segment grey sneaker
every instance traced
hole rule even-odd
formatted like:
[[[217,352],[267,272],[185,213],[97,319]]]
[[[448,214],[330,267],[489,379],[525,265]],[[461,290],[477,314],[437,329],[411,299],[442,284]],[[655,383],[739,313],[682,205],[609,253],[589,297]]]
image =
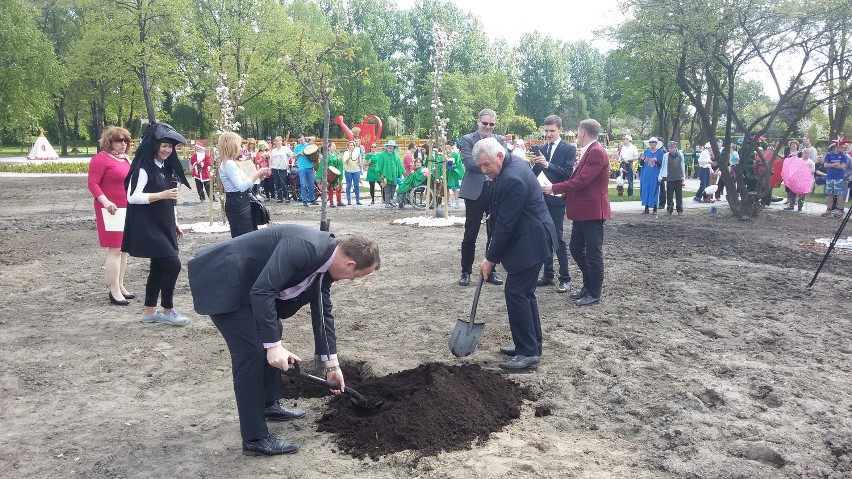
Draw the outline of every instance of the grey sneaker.
[[[157,310],[154,314],[143,314],[143,321],[151,323],[158,322],[178,326],[183,326],[189,322],[189,318],[176,311],[174,308],[168,314],[164,314],[161,310]]]
[[[161,310],[157,310],[152,314],[148,314],[143,312],[142,319],[143,322],[153,323],[154,322],[162,321],[163,315]]]

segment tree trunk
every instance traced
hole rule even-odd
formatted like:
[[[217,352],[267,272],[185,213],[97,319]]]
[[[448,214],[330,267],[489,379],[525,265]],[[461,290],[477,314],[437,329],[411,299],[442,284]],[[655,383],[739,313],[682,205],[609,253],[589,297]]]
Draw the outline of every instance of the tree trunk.
[[[72,153],[79,153],[78,147],[79,129],[79,111],[75,111],[73,118],[73,126]]]
[[[327,91],[320,92],[323,111],[323,126],[320,164],[319,168],[321,177],[321,195],[322,199],[321,212],[320,230],[325,231],[330,231],[330,226],[327,219],[328,185],[327,177],[328,163],[328,145],[330,125],[330,93]]]
[[[151,97],[150,86],[148,80],[147,64],[143,62],[140,69],[137,71],[139,80],[141,85],[146,106],[149,123],[150,124],[156,123],[156,116]]]
[[[65,101],[64,97],[59,97],[54,105],[55,107],[56,118],[60,137],[61,156],[68,156],[67,145],[67,127],[65,107]]]

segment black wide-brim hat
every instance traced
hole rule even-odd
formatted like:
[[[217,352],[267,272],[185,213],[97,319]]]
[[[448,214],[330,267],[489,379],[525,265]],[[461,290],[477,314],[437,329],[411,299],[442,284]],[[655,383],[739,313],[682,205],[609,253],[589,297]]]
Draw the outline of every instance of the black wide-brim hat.
[[[167,141],[176,144],[186,144],[187,140],[168,123],[157,123],[153,133],[154,139],[160,142]],[[150,131],[146,131],[148,134]]]

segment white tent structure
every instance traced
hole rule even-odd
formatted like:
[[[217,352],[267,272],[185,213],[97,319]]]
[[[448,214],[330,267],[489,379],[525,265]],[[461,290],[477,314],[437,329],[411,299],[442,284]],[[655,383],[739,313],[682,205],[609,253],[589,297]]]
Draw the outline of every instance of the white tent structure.
[[[45,136],[42,131],[40,135],[37,139],[31,151],[27,156],[27,159],[32,160],[57,160],[59,157]]]

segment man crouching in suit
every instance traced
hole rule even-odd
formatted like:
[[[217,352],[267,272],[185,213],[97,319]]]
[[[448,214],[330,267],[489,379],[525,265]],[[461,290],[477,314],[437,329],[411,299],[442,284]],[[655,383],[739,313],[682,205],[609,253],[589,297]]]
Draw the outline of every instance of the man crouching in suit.
[[[338,395],[346,387],[338,361],[334,320],[329,288],[334,281],[359,278],[379,269],[380,263],[378,247],[372,240],[357,234],[337,239],[330,233],[294,225],[280,225],[266,228],[202,249],[188,262],[188,275],[196,312],[209,316],[226,341],[231,356],[234,388],[245,455],[276,455],[296,452],[300,445],[284,441],[269,433],[266,420],[284,421],[304,417],[305,411],[285,408],[277,401],[284,396],[281,370],[287,370],[291,363],[302,359],[282,346],[282,318],[292,317],[303,305],[310,304],[317,366],[324,371],[326,379],[339,385]]]
[[[491,205],[492,238],[480,267],[481,275],[488,277],[497,263],[502,263],[507,273],[504,290],[510,327],[514,345],[501,347],[499,352],[513,357],[497,365],[501,368],[509,370],[525,370],[539,365],[542,348],[542,332],[535,293],[538,274],[545,260],[552,255],[554,247],[558,243],[555,227],[544,201],[538,181],[526,162],[512,155],[506,156],[504,147],[495,138],[485,138],[476,143],[471,154],[484,175],[493,181]]]

